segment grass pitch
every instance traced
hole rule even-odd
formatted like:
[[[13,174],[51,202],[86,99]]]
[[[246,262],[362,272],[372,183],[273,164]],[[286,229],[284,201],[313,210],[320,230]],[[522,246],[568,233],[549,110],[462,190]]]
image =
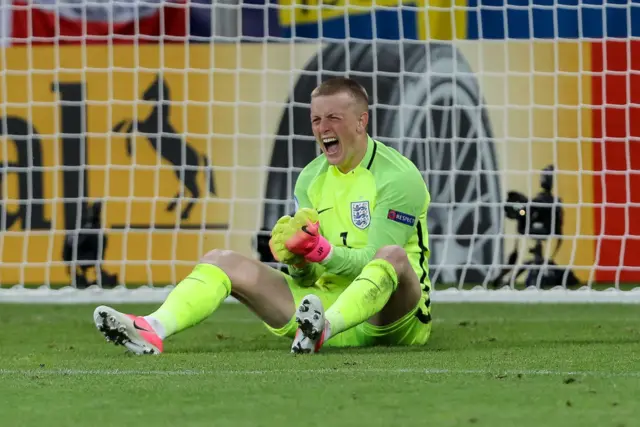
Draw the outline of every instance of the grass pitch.
[[[105,343],[92,324],[93,306],[56,306],[0,305],[0,425],[8,427],[53,426],[241,426],[492,426],[567,426],[630,427],[640,425],[640,307],[629,305],[534,305],[434,304],[434,330],[429,344],[423,348],[385,348],[329,350],[310,357],[289,355],[289,342],[269,335],[257,319],[239,304],[223,305],[209,320],[166,341],[166,353],[158,357],[138,357],[125,354],[121,348]],[[117,305],[122,310],[145,315],[155,307]]]

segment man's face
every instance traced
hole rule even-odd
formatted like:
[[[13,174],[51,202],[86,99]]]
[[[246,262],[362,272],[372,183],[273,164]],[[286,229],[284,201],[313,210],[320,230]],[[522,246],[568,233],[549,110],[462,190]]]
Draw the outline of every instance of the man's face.
[[[311,103],[311,117],[313,133],[329,163],[343,169],[343,167],[352,168],[356,166],[351,164],[354,158],[358,157],[358,151],[362,150],[366,151],[366,144],[361,148],[357,143],[359,138],[366,130],[367,112],[361,112],[354,98],[348,92],[340,92],[332,95],[313,97]]]

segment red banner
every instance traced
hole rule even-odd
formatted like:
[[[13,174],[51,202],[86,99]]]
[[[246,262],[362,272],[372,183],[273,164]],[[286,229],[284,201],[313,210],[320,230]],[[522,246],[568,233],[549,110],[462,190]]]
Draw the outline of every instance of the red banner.
[[[5,44],[77,44],[149,42],[153,43],[178,41],[183,42],[187,33],[187,23],[189,11],[185,0],[168,1],[148,0],[143,3],[132,0],[117,2],[98,2],[81,5],[69,0],[14,0],[11,6],[2,11],[0,26]]]
[[[592,43],[592,63],[593,137],[595,224],[596,282],[640,282],[640,42],[625,40],[610,40]]]

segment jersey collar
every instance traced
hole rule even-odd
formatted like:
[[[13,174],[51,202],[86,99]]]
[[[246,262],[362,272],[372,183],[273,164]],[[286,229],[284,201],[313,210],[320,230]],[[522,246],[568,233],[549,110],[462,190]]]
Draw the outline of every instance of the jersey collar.
[[[376,154],[376,142],[367,134],[367,149],[365,155],[357,167],[352,170],[349,174],[353,173],[359,168],[370,169]],[[342,173],[336,165],[331,165],[330,168],[336,175],[348,175]]]
[[[359,166],[368,169],[370,169],[376,154],[376,144],[374,140],[368,135],[367,136],[368,140],[367,145],[367,150],[361,162],[360,162]]]

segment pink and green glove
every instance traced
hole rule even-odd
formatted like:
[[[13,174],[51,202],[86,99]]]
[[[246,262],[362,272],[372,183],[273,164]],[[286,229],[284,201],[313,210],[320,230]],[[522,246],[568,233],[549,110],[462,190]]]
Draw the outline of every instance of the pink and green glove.
[[[271,237],[269,241],[269,246],[272,254],[276,261],[291,265],[299,264],[304,261],[303,257],[299,255],[291,253],[285,246],[286,241],[292,237],[298,229],[290,225],[292,217],[287,215],[280,218],[272,230]]]
[[[285,245],[286,249],[293,254],[302,256],[307,262],[320,263],[328,259],[332,251],[332,245],[319,232],[320,225],[317,211],[313,209],[304,208],[296,212],[296,213],[287,226],[295,229],[295,233],[286,239]]]

